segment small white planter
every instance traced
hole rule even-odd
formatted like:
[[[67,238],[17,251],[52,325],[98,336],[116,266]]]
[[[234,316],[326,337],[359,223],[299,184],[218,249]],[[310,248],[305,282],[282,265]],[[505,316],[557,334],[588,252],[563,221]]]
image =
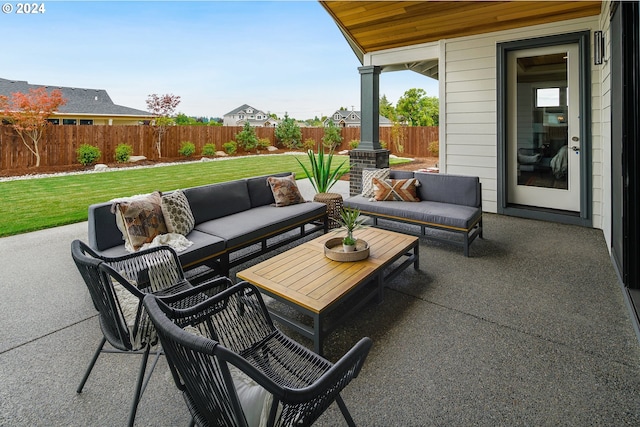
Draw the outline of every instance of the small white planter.
[[[350,252],[354,252],[356,248],[356,246],[354,245],[349,245],[343,244],[343,250],[345,253]]]

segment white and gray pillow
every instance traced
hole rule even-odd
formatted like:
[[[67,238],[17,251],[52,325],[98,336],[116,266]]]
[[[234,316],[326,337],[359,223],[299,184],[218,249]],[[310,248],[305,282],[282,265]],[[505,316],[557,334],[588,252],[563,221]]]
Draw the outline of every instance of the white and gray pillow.
[[[375,196],[375,189],[372,180],[374,178],[381,180],[385,180],[390,178],[390,168],[383,168],[381,169],[363,169],[362,174],[362,196],[364,197],[371,198]]]
[[[168,232],[173,233],[177,233],[185,236],[191,232],[195,225],[195,220],[188,201],[182,190],[177,190],[173,192],[162,196],[162,210],[166,226]]]

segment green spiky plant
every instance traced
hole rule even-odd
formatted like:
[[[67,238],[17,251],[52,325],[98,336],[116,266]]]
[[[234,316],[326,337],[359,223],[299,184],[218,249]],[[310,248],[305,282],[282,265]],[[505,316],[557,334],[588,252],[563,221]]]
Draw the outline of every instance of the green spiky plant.
[[[307,168],[296,156],[296,159],[311,182],[314,189],[317,193],[327,193],[332,187],[340,178],[344,172],[341,171],[347,160],[345,160],[336,168],[332,170],[333,150],[329,150],[328,154],[324,154],[324,150],[319,144],[317,157],[313,150],[307,151],[310,162],[310,168]]]
[[[364,223],[366,219],[360,215],[360,210],[353,208],[346,207],[341,210],[339,222],[341,226],[341,229],[347,230],[347,236],[343,238],[343,244],[349,246],[355,245],[356,240],[353,236],[353,231],[360,228],[364,228]]]

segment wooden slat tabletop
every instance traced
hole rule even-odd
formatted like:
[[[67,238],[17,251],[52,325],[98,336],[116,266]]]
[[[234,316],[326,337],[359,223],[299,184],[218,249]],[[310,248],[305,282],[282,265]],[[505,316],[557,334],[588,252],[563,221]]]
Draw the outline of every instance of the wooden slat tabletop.
[[[329,233],[305,243],[238,273],[236,277],[247,281],[267,291],[316,313],[321,313],[355,287],[372,277],[377,270],[385,267],[396,257],[409,251],[417,243],[417,237],[374,228],[368,228],[356,231],[355,237],[368,241],[370,248],[370,257],[364,260],[353,262],[341,262],[330,260],[324,256],[324,244],[326,240],[336,237],[342,237],[341,233]]]

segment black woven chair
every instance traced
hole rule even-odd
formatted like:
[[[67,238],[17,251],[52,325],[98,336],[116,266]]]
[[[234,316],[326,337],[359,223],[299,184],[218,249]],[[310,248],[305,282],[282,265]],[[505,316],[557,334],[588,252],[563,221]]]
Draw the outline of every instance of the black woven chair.
[[[88,289],[94,305],[99,314],[99,321],[103,336],[77,390],[81,393],[98,358],[101,353],[116,353],[143,354],[128,423],[133,426],[138,404],[156,365],[159,358],[163,353],[161,347],[151,351],[158,341],[154,328],[147,315],[142,302],[145,295],[152,294],[162,297],[179,294],[182,296],[172,303],[178,307],[189,307],[229,287],[233,283],[227,278],[217,278],[193,287],[185,278],[180,262],[174,250],[168,247],[158,247],[115,258],[101,257],[80,240],[74,240],[71,245],[72,257]],[[154,354],[155,358],[146,376],[149,354]],[[112,348],[105,346],[107,340]]]
[[[253,285],[242,282],[192,307],[181,309],[165,305],[178,297],[171,297],[161,300],[151,295],[145,297],[144,304],[155,326],[178,387],[182,392],[195,424],[202,426],[252,426],[259,423],[246,415],[253,410],[237,391],[238,376],[246,375],[266,391],[267,397],[262,404],[261,425],[278,426],[310,426],[335,400],[350,427],[355,424],[339,393],[360,371],[372,344],[370,338],[363,338],[335,364],[328,361],[292,340],[275,328],[259,292]]]

